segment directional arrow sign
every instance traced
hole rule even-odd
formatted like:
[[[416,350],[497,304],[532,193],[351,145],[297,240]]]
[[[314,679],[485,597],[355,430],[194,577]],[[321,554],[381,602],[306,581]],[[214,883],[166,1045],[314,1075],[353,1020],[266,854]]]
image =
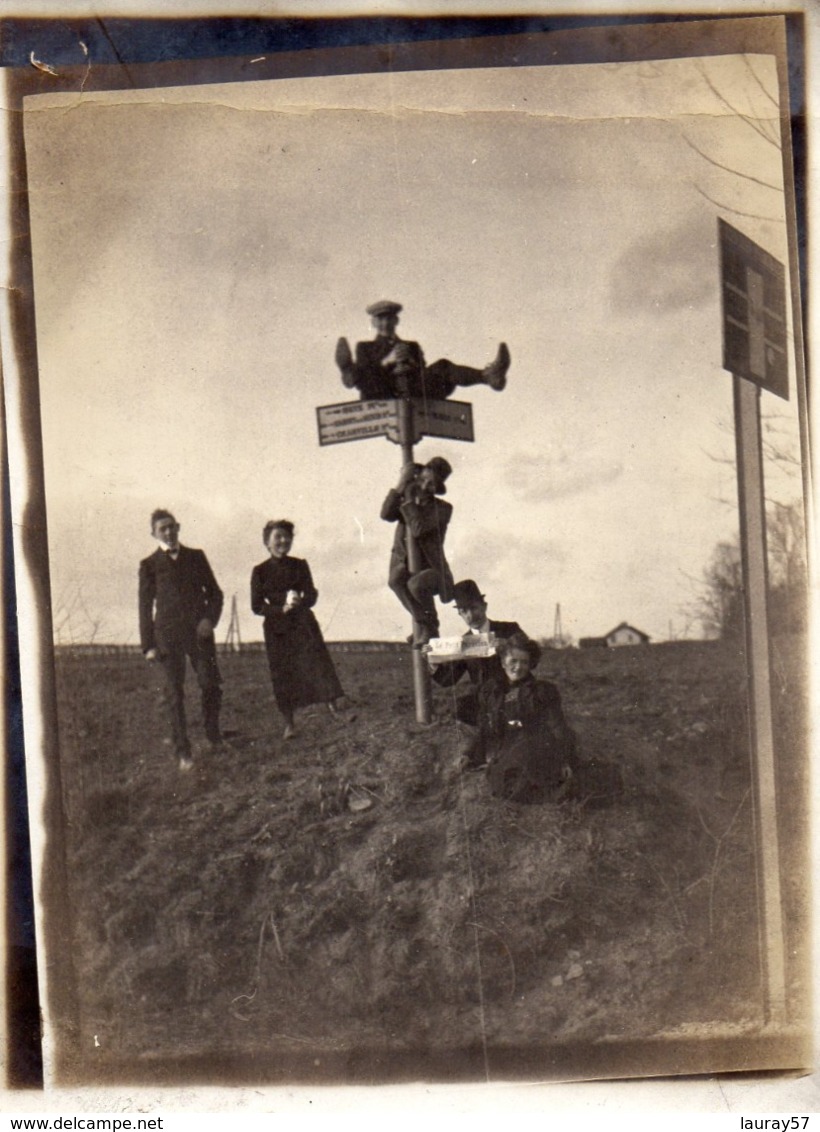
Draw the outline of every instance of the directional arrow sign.
[[[372,400],[341,403],[317,408],[317,414],[320,446],[384,436],[395,443],[399,443],[399,403],[395,400]]]
[[[401,443],[399,427],[399,401],[391,399],[347,402],[317,408],[317,414],[320,446],[384,436],[395,443]],[[412,443],[418,442],[422,436],[435,436],[457,440],[474,441],[472,405],[466,402],[414,399],[412,403]]]
[[[725,369],[785,399],[789,400],[787,349],[785,275],[783,264],[724,221],[719,219],[722,288],[723,294],[723,365]]]
[[[453,401],[413,399],[414,442],[420,440],[422,436],[436,436],[455,440],[474,441],[472,407],[470,403]]]

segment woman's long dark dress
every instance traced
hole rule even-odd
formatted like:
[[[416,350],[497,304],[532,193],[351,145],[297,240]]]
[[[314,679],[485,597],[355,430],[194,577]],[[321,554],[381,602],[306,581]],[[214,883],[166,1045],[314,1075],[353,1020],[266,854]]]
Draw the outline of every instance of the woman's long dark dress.
[[[536,680],[531,674],[513,685],[503,673],[482,685],[479,702],[480,731],[488,761],[488,780],[492,794],[515,802],[534,803],[558,800],[568,794],[571,778],[577,767],[575,736],[564,715],[558,688],[549,682]]]
[[[277,705],[283,714],[291,715],[294,709],[315,703],[332,702],[344,694],[312,609],[318,597],[307,562],[290,556],[279,558],[271,557],[253,569],[251,580],[251,605],[254,613],[264,617],[264,635],[273,689]],[[283,607],[289,590],[295,590],[302,594],[301,604],[285,613]]]

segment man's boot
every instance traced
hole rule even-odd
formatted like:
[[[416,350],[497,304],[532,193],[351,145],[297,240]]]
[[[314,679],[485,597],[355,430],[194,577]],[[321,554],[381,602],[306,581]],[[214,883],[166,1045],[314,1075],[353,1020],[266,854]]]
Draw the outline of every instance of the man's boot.
[[[355,376],[353,366],[353,359],[348,341],[345,337],[340,337],[337,343],[335,353],[335,362],[341,373],[343,382],[346,387],[351,388],[355,383]]]
[[[499,346],[496,358],[482,370],[483,381],[496,391],[501,391],[506,387],[507,374],[511,361],[509,350],[505,342],[501,342]]]

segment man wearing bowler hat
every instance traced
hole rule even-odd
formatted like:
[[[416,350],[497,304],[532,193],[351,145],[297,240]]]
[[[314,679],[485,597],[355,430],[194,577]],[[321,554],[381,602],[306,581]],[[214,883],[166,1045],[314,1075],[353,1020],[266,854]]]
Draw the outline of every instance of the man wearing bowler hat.
[[[467,676],[470,688],[458,695],[455,705],[455,714],[464,740],[462,752],[470,765],[478,766],[483,764],[483,747],[478,741],[478,699],[480,690],[487,681],[500,675],[502,671],[501,663],[495,654],[485,657],[470,657],[449,662],[437,662],[432,654],[427,657],[432,669],[432,680],[441,687],[454,687]],[[475,634],[492,634],[496,641],[504,640],[522,631],[517,622],[489,619],[486,597],[473,579],[466,579],[454,584],[452,593],[456,609],[467,626],[466,639]]]
[[[412,640],[415,647],[421,647],[438,634],[439,623],[434,601],[435,594],[443,601],[451,601],[453,578],[444,553],[444,537],[453,512],[452,506],[440,498],[446,491],[445,481],[451,473],[451,465],[442,457],[434,457],[424,465],[409,463],[403,468],[397,486],[389,491],[382,506],[381,519],[397,523],[390,563],[388,584],[404,607],[411,613],[415,623]],[[408,531],[415,538],[421,568],[411,575],[407,543]]]
[[[338,339],[335,357],[345,387],[358,389],[362,400],[378,400],[402,397],[423,397],[435,400],[443,400],[450,396],[457,386],[468,386],[483,383],[498,391],[505,387],[510,360],[509,350],[504,342],[500,344],[496,358],[482,370],[457,364],[442,358],[427,367],[421,348],[417,342],[402,340],[395,334],[402,305],[385,299],[366,307],[377,336],[371,341],[357,342],[355,360],[345,337]]]

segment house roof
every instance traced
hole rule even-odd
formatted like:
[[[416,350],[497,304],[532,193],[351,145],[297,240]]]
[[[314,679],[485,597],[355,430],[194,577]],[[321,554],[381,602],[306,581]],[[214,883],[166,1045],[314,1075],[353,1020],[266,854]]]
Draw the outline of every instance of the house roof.
[[[607,639],[620,631],[626,629],[639,635],[643,640],[647,641],[651,640],[650,636],[633,626],[632,626],[625,622],[622,622],[605,635]]]

